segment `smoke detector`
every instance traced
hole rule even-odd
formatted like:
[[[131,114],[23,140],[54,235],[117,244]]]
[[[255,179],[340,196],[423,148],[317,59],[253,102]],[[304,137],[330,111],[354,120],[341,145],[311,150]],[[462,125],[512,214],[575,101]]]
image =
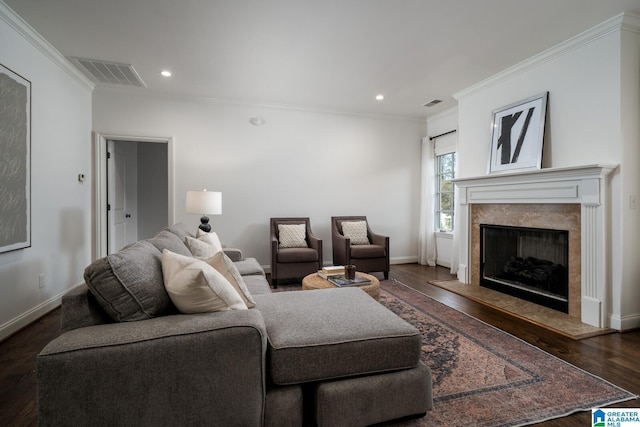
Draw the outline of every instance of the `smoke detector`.
[[[131,64],[126,64],[93,59],[74,57],[67,58],[74,63],[82,72],[95,82],[140,87],[146,88],[145,84],[140,77]]]

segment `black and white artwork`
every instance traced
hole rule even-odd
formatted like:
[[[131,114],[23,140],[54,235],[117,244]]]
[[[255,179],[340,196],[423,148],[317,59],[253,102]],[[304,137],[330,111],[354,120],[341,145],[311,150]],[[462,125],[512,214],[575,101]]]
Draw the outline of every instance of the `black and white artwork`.
[[[492,130],[492,138],[489,162],[488,173],[501,173],[515,170],[532,169],[541,169],[541,164],[547,104],[548,91],[541,94],[498,109],[493,111]]]
[[[0,253],[15,250],[31,247],[30,188],[31,90],[31,82],[0,64]]]

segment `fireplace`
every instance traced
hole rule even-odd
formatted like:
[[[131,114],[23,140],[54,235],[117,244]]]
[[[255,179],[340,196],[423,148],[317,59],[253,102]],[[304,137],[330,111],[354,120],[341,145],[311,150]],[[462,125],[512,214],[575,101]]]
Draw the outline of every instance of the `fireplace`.
[[[597,164],[562,168],[534,170],[457,179],[453,180],[458,190],[456,230],[458,238],[458,278],[460,282],[474,286],[480,286],[480,233],[478,224],[488,224],[530,228],[549,228],[569,231],[568,282],[568,315],[579,319],[584,323],[603,328],[611,326],[609,316],[612,295],[611,286],[611,260],[606,255],[611,246],[609,211],[612,172],[617,169],[617,165]]]
[[[485,287],[514,296],[563,312],[568,313],[569,288],[568,284],[569,234],[567,230],[560,230],[480,224],[480,286]]]

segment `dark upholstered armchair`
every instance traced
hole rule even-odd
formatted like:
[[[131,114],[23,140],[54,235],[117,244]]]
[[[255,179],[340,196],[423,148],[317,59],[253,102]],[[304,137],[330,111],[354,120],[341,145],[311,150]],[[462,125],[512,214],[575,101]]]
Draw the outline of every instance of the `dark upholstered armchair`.
[[[301,278],[309,274],[317,272],[323,266],[322,253],[322,241],[314,236],[310,227],[309,218],[271,218],[271,279],[273,286],[277,288],[277,281],[283,279],[292,279]]]
[[[374,233],[370,228],[365,216],[341,216],[332,218],[333,265],[344,265],[351,264],[355,265],[358,271],[367,272],[384,272],[384,277],[388,280],[390,267],[389,254],[389,237]]]

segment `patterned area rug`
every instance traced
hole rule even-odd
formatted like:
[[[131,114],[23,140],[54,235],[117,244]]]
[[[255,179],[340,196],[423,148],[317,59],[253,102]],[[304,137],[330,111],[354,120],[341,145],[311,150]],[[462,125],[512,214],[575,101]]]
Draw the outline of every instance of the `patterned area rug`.
[[[632,394],[557,358],[511,335],[449,307],[397,281],[382,281],[380,302],[420,330],[423,336],[422,359],[432,370],[433,379],[434,409],[423,418],[395,424],[399,426],[507,426],[526,425],[561,417],[577,412],[605,406],[635,398]]]

